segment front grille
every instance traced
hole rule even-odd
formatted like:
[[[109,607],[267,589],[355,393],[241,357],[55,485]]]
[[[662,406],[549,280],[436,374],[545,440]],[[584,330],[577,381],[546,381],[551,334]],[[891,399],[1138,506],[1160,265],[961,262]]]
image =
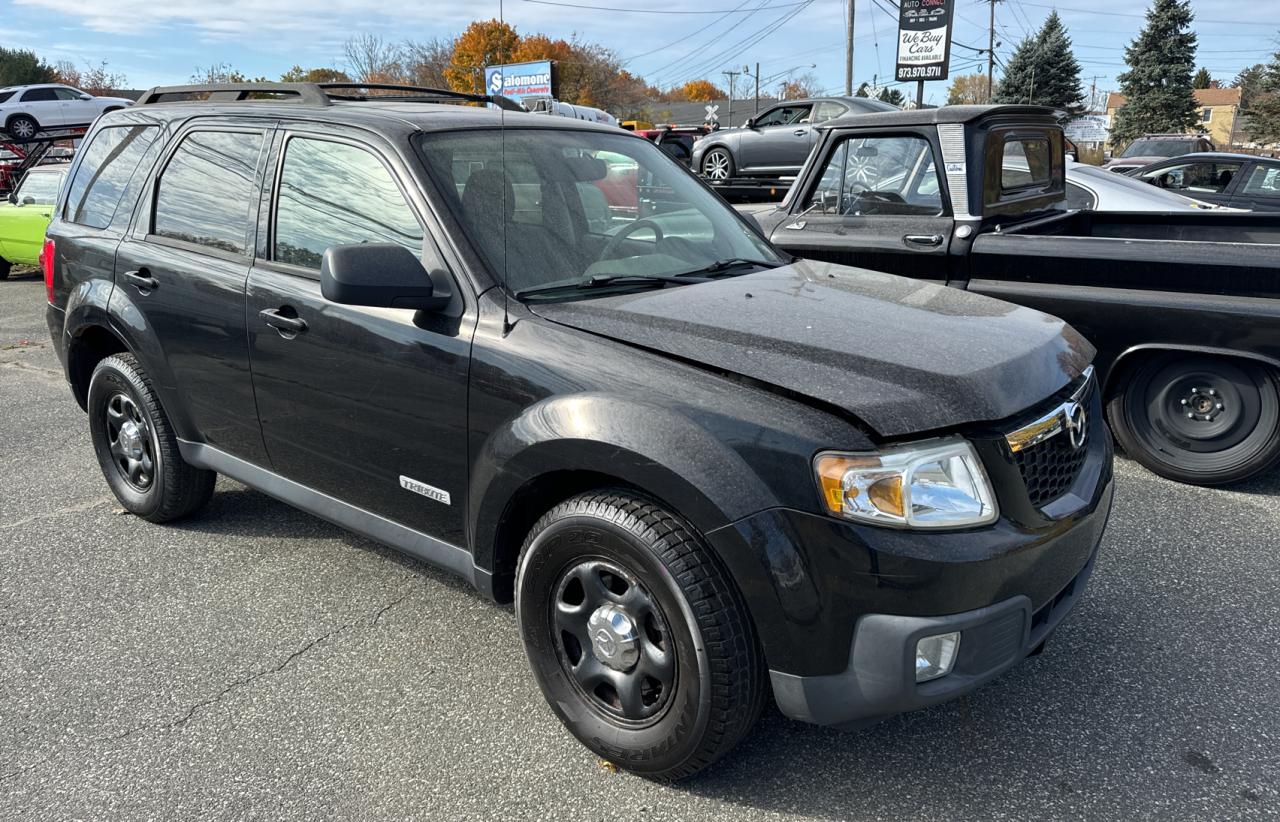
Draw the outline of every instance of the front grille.
[[[1093,372],[1091,367],[1079,378],[1052,399],[1050,407],[1042,416],[1008,436],[1014,463],[1022,476],[1030,502],[1037,508],[1043,508],[1061,497],[1073,486],[1085,463],[1088,451],[1087,444],[1097,424],[1094,417],[1101,413],[1094,402]],[[1080,420],[1071,418],[1073,407],[1078,404],[1085,410],[1082,430],[1071,430]],[[1073,438],[1082,445],[1078,448],[1073,442]]]
[[[1030,500],[1035,507],[1040,508],[1059,498],[1072,486],[1085,462],[1088,449],[1084,447],[1075,448],[1066,433],[1060,433],[1036,445],[1014,454],[1015,463],[1022,474]]]

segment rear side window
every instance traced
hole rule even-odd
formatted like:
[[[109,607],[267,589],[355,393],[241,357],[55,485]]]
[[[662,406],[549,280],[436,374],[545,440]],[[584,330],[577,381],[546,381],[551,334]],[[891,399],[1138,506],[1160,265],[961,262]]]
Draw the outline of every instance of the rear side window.
[[[274,259],[280,262],[319,270],[323,252],[331,246],[360,243],[395,243],[421,254],[424,236],[423,230],[388,168],[369,151],[343,143],[295,137],[289,140],[282,169],[276,209]]]
[[[1243,190],[1244,194],[1251,195],[1274,196],[1280,197],[1280,167],[1259,165],[1253,171]]]
[[[199,131],[186,135],[161,175],[155,199],[154,234],[240,255],[248,255],[252,222],[251,212],[255,191],[255,172],[263,141],[262,133]]]
[[[110,224],[118,208],[120,200],[142,157],[155,140],[158,130],[155,126],[107,127],[98,131],[85,151],[75,176],[71,181],[62,217],[70,222],[94,228],[105,228]]]
[[[8,100],[13,97],[17,90],[0,90],[0,103],[6,102]]]
[[[55,101],[56,99],[55,89],[50,88],[31,89],[24,93],[21,99],[22,102],[32,102]]]

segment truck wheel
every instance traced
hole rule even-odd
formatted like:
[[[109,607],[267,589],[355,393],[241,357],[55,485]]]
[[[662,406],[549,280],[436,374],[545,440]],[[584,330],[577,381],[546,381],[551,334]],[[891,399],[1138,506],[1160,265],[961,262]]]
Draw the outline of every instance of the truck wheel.
[[[1199,485],[1218,485],[1242,480],[1272,467],[1280,456],[1280,385],[1272,368],[1246,360],[1202,355],[1166,354],[1139,361],[1123,378],[1123,382],[1108,402],[1108,415],[1118,440],[1128,454],[1157,474],[1176,481]]]
[[[93,444],[100,466],[111,489],[122,505],[133,514],[153,522],[163,522],[189,515],[205,505],[213,493],[217,473],[192,467],[182,459],[174,432],[148,377],[132,354],[125,353],[104,358],[95,368],[89,386],[87,407]]]
[[[703,159],[702,166],[702,174],[709,179],[715,181],[722,181],[732,178],[735,173],[735,166],[732,156],[726,148],[714,148],[707,153]]]
[[[39,130],[38,123],[32,118],[26,115],[18,115],[9,119],[6,126],[6,130],[11,137],[17,141],[23,141],[31,139],[35,137]]]
[[[538,520],[523,546],[516,574],[516,612],[529,662],[549,704],[568,729],[596,755],[643,776],[660,781],[675,781],[702,770],[734,747],[758,720],[766,691],[764,659],[741,596],[717,558],[690,526],[649,500],[617,489],[584,494],[562,503]]]

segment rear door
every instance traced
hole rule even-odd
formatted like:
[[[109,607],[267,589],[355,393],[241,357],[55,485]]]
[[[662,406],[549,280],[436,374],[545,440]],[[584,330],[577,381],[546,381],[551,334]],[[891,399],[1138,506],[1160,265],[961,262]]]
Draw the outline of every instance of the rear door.
[[[811,182],[791,210],[796,216],[783,220],[770,236],[774,244],[802,257],[867,268],[928,280],[948,280],[948,248],[953,222],[943,191],[933,145],[923,133],[903,133],[841,136],[827,142],[816,174],[808,175]]]
[[[114,315],[134,317],[136,335],[154,344],[148,364],[179,400],[169,413],[183,417],[180,427],[193,432],[209,445],[248,461],[266,462],[252,391],[245,317],[245,290],[255,238],[258,199],[267,146],[275,124],[248,118],[199,118],[184,128],[170,142],[151,177],[133,227],[118,249]]]
[[[743,130],[740,137],[739,162],[742,170],[767,171],[797,171],[804,162],[812,148],[815,134],[812,123],[813,104],[805,103],[792,105],[780,105],[760,116],[750,128]]]
[[[423,216],[429,213],[409,175],[402,155],[378,137],[352,139],[352,129],[333,130],[319,124],[293,126],[279,135],[272,162],[274,184],[267,193],[258,253],[249,281],[248,317],[254,383],[262,432],[274,470],[286,478],[455,545],[464,544],[463,519],[467,472],[467,379],[475,315],[455,283],[456,307],[441,314],[332,304],[320,293],[319,268],[324,251],[331,246],[366,242],[402,244],[417,253],[433,271],[445,266]],[[301,320],[303,329],[289,329],[279,318]],[[440,492],[424,496],[423,485]]]
[[[56,93],[56,89],[52,87],[43,87],[26,90],[21,96],[19,110],[29,115],[35,119],[42,130],[59,127],[65,125],[65,114]]]
[[[1273,212],[1280,211],[1280,164],[1259,162],[1244,171],[1239,186],[1235,188],[1229,202],[1230,206],[1256,211]]]

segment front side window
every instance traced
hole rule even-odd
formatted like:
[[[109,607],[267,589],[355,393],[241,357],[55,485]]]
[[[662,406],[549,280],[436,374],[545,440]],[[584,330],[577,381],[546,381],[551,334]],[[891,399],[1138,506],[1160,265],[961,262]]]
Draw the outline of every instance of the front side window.
[[[262,133],[195,131],[185,136],[160,177],[154,205],[154,234],[226,252],[247,255],[250,245],[256,167],[263,141]]]
[[[797,124],[806,121],[810,117],[811,105],[796,105],[794,106],[782,106],[774,109],[761,116],[755,123],[755,127],[777,126]]]
[[[80,101],[82,93],[73,89],[67,88],[59,88],[54,90],[56,96],[59,100],[68,101]]]
[[[336,245],[363,243],[395,243],[421,254],[424,237],[423,230],[388,168],[369,151],[347,144],[294,136],[287,142],[275,212],[274,259],[280,262],[318,270],[325,250]]]
[[[655,278],[688,275],[719,263],[749,260],[767,266],[780,264],[781,258],[720,199],[651,143],[627,134],[541,128],[473,131],[422,135],[418,144],[429,171],[467,237],[498,278],[523,299],[577,299],[614,293],[621,288],[653,287]],[[621,276],[628,280],[606,288],[593,287]],[[717,276],[728,269],[715,268],[707,276]]]
[[[50,88],[31,89],[24,93],[21,99],[22,102],[34,102],[55,101],[57,98],[54,89]]]
[[[116,212],[125,189],[146,151],[154,142],[158,129],[153,126],[106,127],[97,132],[83,154],[80,164],[71,182],[62,216],[70,222],[95,228],[105,228],[110,224]]]
[[[1220,193],[1228,187],[1241,167],[1240,163],[1189,163],[1160,169],[1142,174],[1142,178],[1164,189],[1197,193]]]
[[[805,205],[817,212],[842,216],[895,215],[937,216],[943,213],[941,189],[929,141],[917,136],[846,138],[834,149],[823,169],[819,184]]]
[[[1243,194],[1259,196],[1280,196],[1280,166],[1272,166],[1258,165],[1252,172],[1243,190]]]
[[[19,203],[27,203],[39,205],[51,205],[55,203],[65,175],[65,170],[58,172],[33,172],[27,174],[16,194]]]

